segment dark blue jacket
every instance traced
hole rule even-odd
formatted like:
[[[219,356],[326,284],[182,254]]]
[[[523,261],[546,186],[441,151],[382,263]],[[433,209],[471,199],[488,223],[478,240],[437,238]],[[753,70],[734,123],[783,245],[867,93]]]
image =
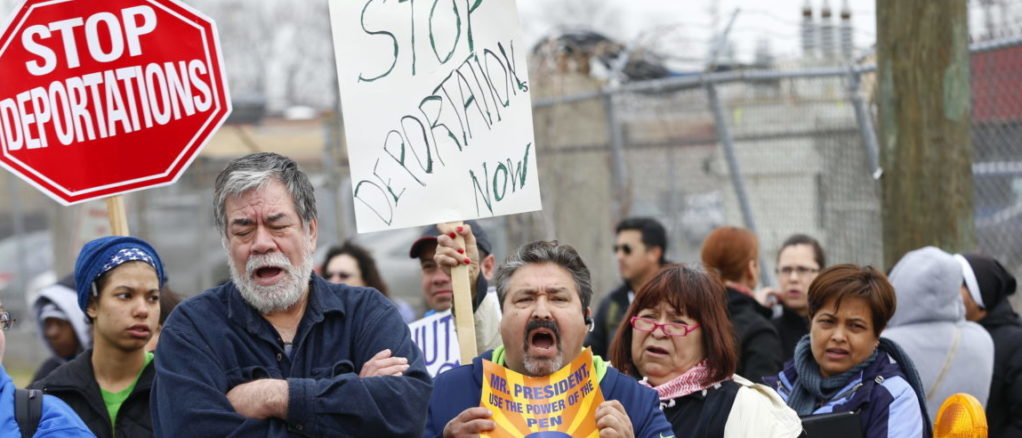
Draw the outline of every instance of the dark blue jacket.
[[[892,438],[897,437],[914,438],[931,436],[928,417],[917,393],[910,384],[899,364],[892,361],[886,352],[878,349],[878,355],[874,363],[865,369],[857,378],[853,378],[833,399],[824,401],[812,414],[852,411],[859,411],[863,431],[867,438]],[[764,382],[775,389],[786,402],[798,377],[793,360],[786,362],[785,369],[778,375],[764,378]]]
[[[466,409],[480,405],[481,398],[483,366],[482,359],[492,360],[493,349],[475,358],[471,365],[464,365],[436,376],[435,388],[430,401],[425,438],[442,437],[444,428],[448,422]],[[656,392],[650,388],[639,385],[635,379],[624,375],[608,366],[605,374],[600,381],[600,387],[605,400],[618,400],[624,407],[631,421],[635,438],[673,438],[673,431],[659,407],[659,402]]]
[[[151,402],[154,430],[157,437],[266,437],[305,436],[400,437],[421,436],[432,382],[407,328],[393,304],[381,294],[372,289],[330,284],[313,274],[306,310],[293,341],[293,351],[288,355],[275,329],[256,311],[244,301],[232,281],[182,302],[166,321],[156,355],[157,372]],[[225,395],[234,386],[262,378],[286,379],[289,386],[288,419],[248,419],[235,412]],[[366,361],[383,349],[390,349],[394,356],[407,358],[411,366],[402,377],[359,378],[358,373]]]

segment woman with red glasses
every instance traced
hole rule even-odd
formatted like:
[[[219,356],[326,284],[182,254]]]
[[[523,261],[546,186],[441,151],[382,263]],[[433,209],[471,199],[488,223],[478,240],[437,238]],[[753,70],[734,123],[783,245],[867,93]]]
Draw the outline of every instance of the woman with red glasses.
[[[724,287],[716,278],[700,268],[686,265],[669,265],[662,270],[637,293],[623,320],[630,322],[619,327],[610,349],[610,358],[615,367],[628,374],[641,378],[640,382],[657,390],[665,417],[671,422],[676,436],[693,437],[727,437],[736,436],[779,437],[797,437],[802,430],[799,418],[772,389],[764,385],[755,384],[735,374],[738,361],[735,336],[727,314]]]

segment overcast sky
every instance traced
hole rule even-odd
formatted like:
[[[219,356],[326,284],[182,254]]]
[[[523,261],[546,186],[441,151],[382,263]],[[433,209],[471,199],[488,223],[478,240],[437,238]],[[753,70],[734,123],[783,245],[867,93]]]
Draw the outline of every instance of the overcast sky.
[[[654,44],[659,47],[677,48],[678,56],[703,58],[707,52],[710,41],[719,31],[723,30],[734,11],[739,10],[731,34],[737,57],[744,60],[751,60],[761,39],[767,41],[775,57],[784,59],[800,57],[800,30],[802,10],[805,0],[697,0],[674,1],[654,0],[561,0],[555,3],[548,0],[517,0],[522,18],[522,25],[526,40],[530,42],[556,31],[557,27],[575,28],[589,24],[599,31],[626,43]],[[861,50],[872,46],[875,40],[875,0],[846,0],[852,15],[855,46]],[[829,0],[836,25],[839,12],[844,2],[840,0]],[[824,0],[811,0],[815,19],[819,19]],[[568,4],[582,6],[572,9]]]

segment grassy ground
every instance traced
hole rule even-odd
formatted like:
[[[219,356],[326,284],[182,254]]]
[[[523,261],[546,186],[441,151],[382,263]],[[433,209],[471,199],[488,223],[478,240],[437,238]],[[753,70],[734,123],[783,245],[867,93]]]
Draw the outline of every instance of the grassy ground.
[[[13,380],[17,388],[24,388],[29,384],[35,370],[29,368],[19,367],[14,367],[10,368],[6,368],[6,370]]]

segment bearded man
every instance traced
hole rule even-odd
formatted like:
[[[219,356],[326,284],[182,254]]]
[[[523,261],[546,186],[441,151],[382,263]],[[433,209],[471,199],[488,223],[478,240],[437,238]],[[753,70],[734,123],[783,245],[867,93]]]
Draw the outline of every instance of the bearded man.
[[[273,436],[310,436],[395,437],[422,436],[432,384],[419,353],[407,330],[394,330],[405,325],[395,306],[375,290],[328,283],[312,271],[312,255],[316,247],[317,223],[314,190],[308,179],[292,160],[276,154],[258,153],[234,160],[219,174],[215,182],[214,215],[228,257],[232,280],[181,303],[166,321],[156,355],[156,374],[151,404],[155,436],[180,437]]]

